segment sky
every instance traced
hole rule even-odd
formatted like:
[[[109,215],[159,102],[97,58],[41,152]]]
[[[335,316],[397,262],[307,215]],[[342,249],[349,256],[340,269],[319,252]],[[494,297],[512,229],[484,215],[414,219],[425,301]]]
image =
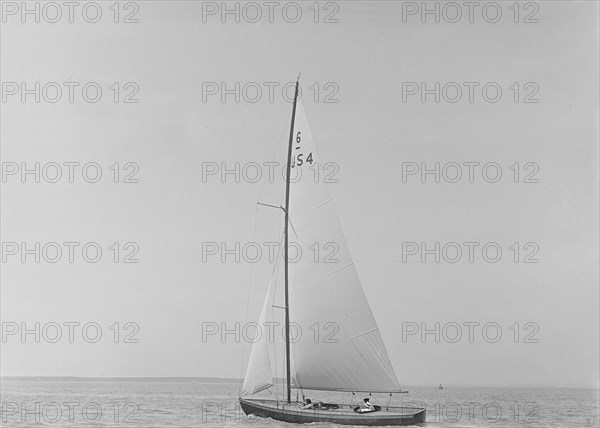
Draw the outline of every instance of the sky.
[[[532,385],[598,385],[599,336],[598,249],[598,3],[592,2],[539,2],[536,9],[509,9],[509,3],[501,3],[502,16],[494,24],[493,10],[475,10],[471,23],[466,8],[456,24],[449,8],[439,17],[409,13],[421,2],[321,2],[317,11],[304,2],[298,23],[288,2],[282,2],[269,23],[267,6],[259,1],[263,16],[255,22],[253,11],[240,5],[240,23],[231,15],[221,15],[220,3],[146,1],[116,12],[101,1],[102,15],[75,10],[71,24],[66,7],[59,22],[53,24],[54,10],[40,10],[40,19],[4,8],[1,26],[1,221],[2,247],[0,316],[2,323],[1,375],[23,376],[188,376],[241,377],[250,346],[232,335],[204,335],[209,325],[229,328],[257,319],[273,265],[263,256],[258,263],[207,252],[212,242],[229,247],[276,241],[282,216],[257,207],[256,202],[281,195],[281,179],[266,184],[232,174],[220,176],[221,169],[257,163],[266,176],[265,161],[282,164],[292,106],[281,89],[301,75],[303,102],[322,161],[332,163],[337,181],[329,185],[355,266],[401,384]],[[465,254],[456,262],[406,254],[407,244],[426,246],[478,242],[472,264]],[[462,325],[463,338],[457,341],[402,334],[412,326],[431,328]],[[503,334],[494,344],[477,329],[471,343],[465,323],[496,323]],[[479,249],[492,242],[503,250],[497,263],[486,261]],[[420,176],[423,166],[431,170],[440,162],[440,183],[431,175]],[[39,184],[34,174],[21,176],[22,167],[33,169],[40,162]],[[439,102],[420,90],[434,88],[439,81]],[[34,333],[21,337],[22,328],[34,329],[39,322],[39,344]],[[464,175],[455,184],[451,174],[457,163]],[[467,179],[469,161],[477,163],[472,182]],[[35,82],[40,82],[40,102],[35,102]],[[73,242],[73,263],[64,242]],[[68,84],[73,86],[74,102],[68,102]],[[57,323],[63,335],[52,344]],[[98,262],[92,261],[97,247],[103,252]],[[63,174],[55,183],[55,162]],[[499,167],[503,175],[495,182],[493,173]],[[21,242],[33,253],[22,255]],[[22,101],[22,88],[33,90]]]

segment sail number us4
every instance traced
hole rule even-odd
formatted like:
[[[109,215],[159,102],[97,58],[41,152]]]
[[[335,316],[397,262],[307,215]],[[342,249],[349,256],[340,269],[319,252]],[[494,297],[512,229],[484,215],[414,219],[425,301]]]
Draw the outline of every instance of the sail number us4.
[[[311,165],[313,164],[313,155],[311,151],[305,159],[304,157],[304,153],[299,153],[294,155],[291,166],[293,168],[296,166],[302,166],[305,162]],[[295,150],[301,150],[301,142],[302,140],[301,135],[301,131],[298,131],[296,135],[296,143]]]

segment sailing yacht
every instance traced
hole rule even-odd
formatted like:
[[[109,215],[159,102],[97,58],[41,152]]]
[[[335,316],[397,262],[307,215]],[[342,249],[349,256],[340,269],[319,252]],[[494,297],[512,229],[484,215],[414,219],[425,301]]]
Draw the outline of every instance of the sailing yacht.
[[[360,413],[356,404],[330,404],[304,409],[300,403],[292,401],[292,389],[356,393],[383,393],[390,394],[406,392],[401,389],[378,327],[368,303],[346,244],[333,202],[322,180],[314,180],[308,169],[319,161],[313,138],[302,103],[298,98],[299,81],[296,81],[287,155],[285,191],[285,208],[281,207],[285,216],[283,253],[284,271],[284,290],[283,303],[276,305],[272,280],[258,321],[258,325],[265,325],[274,308],[284,311],[285,367],[285,398],[264,399],[251,397],[275,385],[270,345],[266,334],[254,341],[239,400],[241,407],[246,414],[293,423],[328,422],[337,424],[373,426],[411,425],[425,422],[425,409],[412,406],[375,406],[375,411]],[[300,248],[308,248],[316,242],[334,242],[337,248],[336,263],[315,263],[308,256],[291,263],[288,252],[290,232]],[[330,342],[308,340],[290,341],[290,321],[302,326],[331,323],[336,326],[335,340]]]

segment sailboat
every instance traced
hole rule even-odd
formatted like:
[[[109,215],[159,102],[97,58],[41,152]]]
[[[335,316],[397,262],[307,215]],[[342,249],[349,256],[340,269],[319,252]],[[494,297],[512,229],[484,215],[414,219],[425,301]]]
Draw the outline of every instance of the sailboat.
[[[282,306],[275,305],[272,280],[257,325],[264,325],[274,307],[284,311],[285,366],[286,398],[264,399],[251,396],[275,386],[267,335],[262,335],[253,345],[239,400],[241,407],[246,414],[292,423],[326,422],[347,425],[379,426],[412,425],[425,422],[425,409],[410,405],[392,406],[373,406],[373,410],[362,413],[356,404],[325,404],[304,408],[297,400],[292,402],[292,389],[304,390],[355,393],[385,393],[389,395],[406,392],[401,389],[378,327],[366,298],[348,250],[333,202],[322,180],[315,180],[308,170],[319,161],[312,135],[302,103],[298,98],[299,78],[295,87],[287,154],[285,190],[285,208],[280,206],[285,217],[283,229],[284,295]],[[307,256],[290,264],[289,251],[290,230],[299,248],[308,248],[316,242],[333,242],[337,245],[336,263],[315,263]],[[291,341],[290,320],[301,326],[330,323],[336,327],[335,340],[329,342],[309,340]]]

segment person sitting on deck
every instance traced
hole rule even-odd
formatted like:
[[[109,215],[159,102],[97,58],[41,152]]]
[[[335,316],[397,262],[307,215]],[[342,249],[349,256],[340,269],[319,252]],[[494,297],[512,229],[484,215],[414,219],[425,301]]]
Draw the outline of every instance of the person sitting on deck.
[[[304,405],[301,408],[302,410],[306,409],[310,409],[314,408],[314,404],[308,397],[305,401]]]
[[[361,404],[359,409],[357,409],[357,412],[362,413],[366,413],[375,411],[375,407],[370,403],[369,398],[364,398],[362,403]]]

